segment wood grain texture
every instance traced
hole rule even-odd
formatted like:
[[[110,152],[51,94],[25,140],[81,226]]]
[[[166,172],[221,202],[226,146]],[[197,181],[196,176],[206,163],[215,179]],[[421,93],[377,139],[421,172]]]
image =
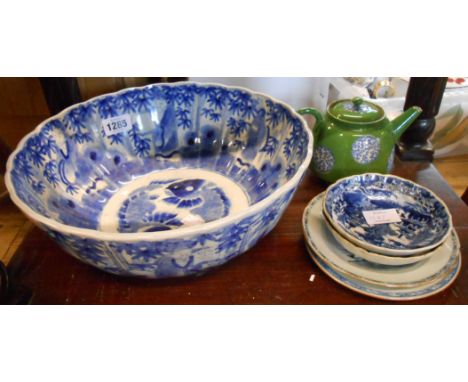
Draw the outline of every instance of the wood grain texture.
[[[31,222],[27,220],[25,216],[12,204],[8,197],[0,199],[0,259],[6,266],[24,240],[30,230],[33,226]]]
[[[23,136],[24,136],[49,116],[49,111],[45,99],[43,95],[41,86],[38,78],[4,78],[0,77],[0,139],[7,147],[14,148]]]
[[[439,158],[434,160],[434,164],[440,173],[451,187],[453,188],[457,195],[461,196],[468,188],[468,154],[467,154],[444,158]]]
[[[0,117],[39,116],[49,115],[49,111],[46,102],[43,96],[42,90],[39,79],[35,77],[10,77],[8,78],[0,77]]]
[[[150,280],[112,276],[82,263],[62,251],[56,244],[37,228],[33,229],[9,264],[9,271],[13,281],[32,289],[34,293],[33,303],[42,304],[372,304],[385,302],[357,294],[337,284],[317,268],[307,254],[302,232],[301,219],[304,208],[311,198],[325,189],[325,185],[308,173],[290,205],[275,229],[252,249],[220,267],[197,277],[163,280]],[[434,190],[448,205],[454,217],[454,223],[461,240],[463,257],[468,254],[468,208],[446,183],[432,165],[411,162],[403,164],[397,161],[396,174],[416,181]],[[468,304],[468,263],[464,262],[462,271],[452,287],[434,296],[409,303],[420,304]],[[313,273],[315,277],[313,282],[308,281]]]

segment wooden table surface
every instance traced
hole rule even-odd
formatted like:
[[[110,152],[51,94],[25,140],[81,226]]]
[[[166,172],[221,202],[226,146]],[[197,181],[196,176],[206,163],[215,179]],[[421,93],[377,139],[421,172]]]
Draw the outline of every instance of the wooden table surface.
[[[307,255],[301,227],[301,217],[306,204],[316,195],[325,189],[325,185],[308,173],[288,208],[275,229],[252,249],[218,268],[212,270],[201,276],[166,280],[151,280],[121,277],[108,274],[80,262],[64,252],[44,233],[36,228],[32,229],[17,250],[8,265],[11,280],[13,284],[29,288],[33,293],[31,302],[35,304],[359,304],[392,303],[360,295],[336,283],[322,272]],[[461,240],[463,263],[458,278],[450,288],[434,296],[410,302],[412,304],[468,304],[468,294],[468,208],[442,178],[433,165],[427,163],[401,162],[397,159],[394,174],[413,180],[431,189],[445,201],[453,216],[454,225]],[[11,210],[8,201],[2,210]],[[308,281],[313,273],[315,277],[314,282]]]

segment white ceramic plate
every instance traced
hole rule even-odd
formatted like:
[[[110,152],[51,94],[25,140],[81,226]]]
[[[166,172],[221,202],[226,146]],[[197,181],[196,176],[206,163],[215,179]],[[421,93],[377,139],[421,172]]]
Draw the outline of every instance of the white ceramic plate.
[[[316,255],[312,249],[307,248],[310,256],[322,271],[338,283],[354,291],[367,296],[385,300],[402,301],[414,300],[428,297],[443,291],[451,285],[457,277],[461,267],[461,256],[458,256],[458,262],[439,279],[430,284],[415,288],[388,288],[363,282],[346,276],[334,270],[325,263]]]
[[[392,288],[414,288],[426,286],[441,277],[458,261],[459,253],[459,242],[454,230],[445,243],[431,257],[418,263],[401,266],[390,266],[374,264],[355,256],[344,249],[336,240],[326,226],[322,212],[322,203],[323,193],[314,198],[305,209],[303,220],[304,231],[308,245],[313,248],[318,257],[330,267],[341,274],[366,283]]]

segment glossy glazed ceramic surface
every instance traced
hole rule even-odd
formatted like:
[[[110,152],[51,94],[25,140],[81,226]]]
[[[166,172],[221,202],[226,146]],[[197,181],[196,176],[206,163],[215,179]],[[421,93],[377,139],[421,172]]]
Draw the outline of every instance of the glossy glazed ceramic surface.
[[[7,172],[7,185],[14,202],[69,252],[84,261],[112,273],[153,277],[169,277],[197,273],[222,263],[246,250],[273,228],[289,202],[312,156],[312,137],[303,119],[288,106],[267,96],[244,89],[205,84],[179,83],[170,85],[152,85],[101,96],[70,108],[41,124],[21,142],[8,161]],[[126,129],[108,132],[106,125],[115,118]]]
[[[420,299],[428,297],[441,292],[449,287],[455,280],[460,272],[461,264],[461,256],[459,256],[456,264],[450,269],[439,279],[428,285],[412,288],[390,288],[364,282],[339,273],[324,262],[308,247],[308,253],[321,270],[335,281],[347,288],[367,296],[383,300],[404,301]]]
[[[326,114],[323,118],[317,110],[310,108],[298,110],[303,114],[312,114],[317,120],[313,129],[314,137],[314,154],[312,162],[312,170],[322,179],[328,182],[333,182],[343,177],[369,172],[387,173],[392,168],[394,146],[400,136],[411,124],[421,112],[421,108],[415,107],[411,108],[391,122],[385,116],[383,109],[373,103],[360,99],[336,101],[328,106]]]
[[[395,266],[372,263],[347,251],[339,242],[335,240],[327,225],[321,209],[323,194],[311,202],[305,210],[303,222],[307,242],[313,247],[321,248],[317,255],[330,266],[341,273],[366,282],[389,286],[416,286],[424,284],[438,278],[456,262],[460,247],[458,239],[454,231],[444,243],[438,247],[434,254],[425,260],[408,265]]]
[[[136,179],[129,183],[124,185],[108,200],[101,213],[99,229],[108,232],[154,232],[201,224],[219,219],[246,210],[249,205],[249,197],[235,182],[226,177],[214,172],[201,169],[174,169],[172,170],[158,171]]]
[[[429,190],[418,185],[408,180],[389,175],[373,174],[363,174],[342,179],[328,188],[324,200],[324,211],[329,221],[337,231],[349,240],[361,247],[373,251],[389,255],[404,256],[421,254],[441,244],[447,237],[452,227],[451,215],[443,202]],[[400,218],[400,222],[371,225],[367,223],[362,211],[386,210],[395,208]]]
[[[408,300],[426,297],[444,290],[454,281],[460,269],[461,261],[458,239],[454,230],[451,238],[445,247],[445,262],[442,267],[438,266],[439,270],[434,272],[434,267],[429,271],[428,259],[418,264],[397,267],[393,266],[389,267],[370,264],[361,259],[357,259],[351,255],[335,241],[327,228],[321,215],[321,195],[313,199],[305,211],[303,218],[304,232],[306,236],[307,248],[310,255],[316,263],[326,274],[339,283],[357,292],[377,298],[393,300]],[[330,257],[335,260],[341,255],[343,263],[337,265],[329,261]],[[360,275],[355,276],[349,271],[349,267],[359,270]],[[345,268],[339,268],[344,264]]]
[[[390,256],[369,251],[354,244],[339,234],[332,226],[324,215],[324,221],[337,242],[350,253],[355,256],[363,259],[372,263],[393,266],[406,265],[416,263],[431,257],[436,249],[432,250],[425,254],[413,256],[405,256],[401,257],[392,255]]]

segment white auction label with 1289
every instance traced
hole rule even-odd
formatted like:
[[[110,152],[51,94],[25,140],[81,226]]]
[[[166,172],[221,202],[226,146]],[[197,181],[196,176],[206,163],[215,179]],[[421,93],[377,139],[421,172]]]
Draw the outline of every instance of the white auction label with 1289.
[[[373,225],[401,222],[401,219],[396,209],[383,209],[380,210],[363,211],[363,214],[368,225]]]
[[[117,116],[109,118],[102,120],[102,127],[106,136],[109,136],[128,131],[131,129],[131,120],[129,114],[125,114],[123,115]]]

